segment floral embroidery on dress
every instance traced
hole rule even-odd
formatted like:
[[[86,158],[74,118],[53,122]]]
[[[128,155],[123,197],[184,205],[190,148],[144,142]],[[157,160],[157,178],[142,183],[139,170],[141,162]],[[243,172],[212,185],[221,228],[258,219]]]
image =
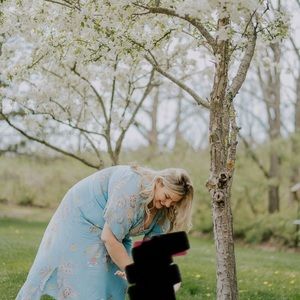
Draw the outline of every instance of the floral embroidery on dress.
[[[91,233],[100,234],[101,232],[100,228],[94,225],[91,225],[89,228],[89,232]]]
[[[131,208],[135,208],[136,206],[137,198],[138,198],[136,194],[132,194],[134,195],[131,195],[129,199],[130,201],[130,206]]]
[[[77,249],[77,245],[74,243],[71,244],[69,249],[71,250],[69,251],[75,252]]]
[[[86,248],[85,252],[86,252],[88,259],[88,263],[87,261],[88,266],[94,266],[99,264],[100,253],[100,249],[101,247],[100,243],[95,244],[91,245],[90,246]]]
[[[127,213],[127,218],[131,224],[132,220],[133,221],[135,215],[135,211],[133,209],[129,209]]]
[[[58,298],[58,300],[69,299],[75,298],[76,294],[75,290],[71,287],[67,286],[68,287],[63,287],[60,291]]]
[[[40,275],[42,279],[48,278],[51,274],[53,271],[53,267],[47,266],[42,268],[41,268],[39,272]]]
[[[74,266],[73,264],[69,262],[64,262],[66,263],[61,264],[58,269],[60,270],[58,271],[60,271],[66,275],[70,275],[74,274]]]

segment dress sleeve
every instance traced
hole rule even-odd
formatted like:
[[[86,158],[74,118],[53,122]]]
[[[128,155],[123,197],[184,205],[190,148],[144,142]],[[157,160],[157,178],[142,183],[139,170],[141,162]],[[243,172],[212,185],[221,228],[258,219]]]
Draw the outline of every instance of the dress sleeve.
[[[108,198],[106,206],[104,210],[104,219],[117,239],[122,242],[128,233],[135,219],[138,212],[139,207],[137,207],[137,200],[139,197],[140,188],[140,184],[139,175],[134,173],[122,170],[122,172],[116,171],[117,174],[113,174],[109,181],[108,190]]]

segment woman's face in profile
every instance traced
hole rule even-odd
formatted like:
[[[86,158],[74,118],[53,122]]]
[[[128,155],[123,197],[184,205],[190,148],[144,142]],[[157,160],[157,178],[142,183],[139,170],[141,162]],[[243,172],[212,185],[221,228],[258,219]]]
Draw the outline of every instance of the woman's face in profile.
[[[170,208],[169,207],[173,206],[180,201],[182,197],[176,193],[171,190],[167,189],[160,181],[157,181],[155,187],[154,197],[153,201],[153,205],[156,209],[160,209],[164,207]]]

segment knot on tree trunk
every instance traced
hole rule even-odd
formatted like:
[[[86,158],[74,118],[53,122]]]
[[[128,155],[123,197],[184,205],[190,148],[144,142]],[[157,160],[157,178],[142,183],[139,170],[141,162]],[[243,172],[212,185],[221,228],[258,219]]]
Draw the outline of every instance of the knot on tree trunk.
[[[209,192],[217,187],[218,183],[218,181],[216,177],[212,176],[207,180],[206,185],[206,186],[209,191]]]
[[[219,189],[224,189],[227,187],[228,183],[228,182],[230,178],[229,174],[226,172],[220,172],[218,176],[211,176],[206,183],[206,187],[207,187],[209,191]]]
[[[226,187],[229,179],[230,178],[228,174],[229,173],[223,172],[221,172],[218,177],[217,182],[218,180],[218,188],[222,189]]]
[[[213,202],[217,207],[221,208],[225,207],[226,191],[230,177],[229,173],[227,172],[221,172],[216,176],[211,176],[207,182],[206,185],[212,197]]]
[[[213,200],[218,207],[224,207],[225,205],[225,193],[221,190],[215,190],[213,193]]]

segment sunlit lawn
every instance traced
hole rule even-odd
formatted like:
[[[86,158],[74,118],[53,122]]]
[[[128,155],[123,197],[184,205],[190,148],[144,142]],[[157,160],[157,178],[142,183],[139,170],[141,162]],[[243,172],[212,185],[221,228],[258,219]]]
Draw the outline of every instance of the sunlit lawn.
[[[300,300],[300,253],[277,252],[240,247],[236,247],[238,275],[238,280],[240,299],[261,299],[265,300],[272,299],[281,300],[279,299]],[[38,245],[46,225],[46,222],[32,222],[6,218],[0,220],[0,299],[6,300],[15,299],[17,292],[24,281],[29,268],[35,255]],[[212,241],[195,238],[190,238],[191,248],[187,256],[178,258],[177,263],[179,264],[183,280],[182,288],[177,295],[177,300],[202,299],[215,299],[215,270],[214,247]],[[155,277],[152,282],[155,284]]]

